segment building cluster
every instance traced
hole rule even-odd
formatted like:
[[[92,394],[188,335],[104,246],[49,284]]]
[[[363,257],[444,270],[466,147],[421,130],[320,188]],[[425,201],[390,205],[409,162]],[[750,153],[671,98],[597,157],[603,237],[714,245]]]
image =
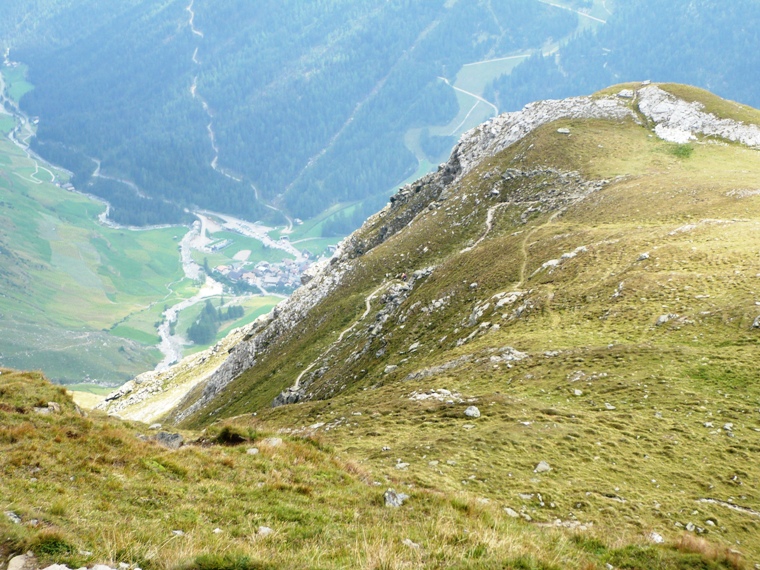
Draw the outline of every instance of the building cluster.
[[[290,259],[286,259],[279,263],[272,263],[265,261],[260,261],[254,265],[247,263],[235,263],[228,265],[219,265],[213,269],[223,275],[232,282],[243,282],[267,292],[290,293],[301,285],[301,275],[313,262],[308,259],[297,261]]]

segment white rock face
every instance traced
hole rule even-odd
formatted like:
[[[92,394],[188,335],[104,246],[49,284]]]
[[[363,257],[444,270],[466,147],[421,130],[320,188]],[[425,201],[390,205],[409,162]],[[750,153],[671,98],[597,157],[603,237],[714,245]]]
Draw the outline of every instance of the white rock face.
[[[464,134],[452,154],[452,158],[456,155],[462,168],[460,177],[467,173],[485,157],[499,152],[521,139],[540,126],[559,119],[599,119],[622,120],[626,118],[637,118],[626,102],[613,97],[596,99],[587,96],[570,98],[562,100],[550,100],[537,102],[526,105],[521,111],[503,114]]]
[[[715,136],[754,147],[760,146],[760,127],[750,124],[746,124],[730,119],[722,119],[704,111],[701,103],[684,101],[654,85],[650,85],[637,91],[639,109],[648,118],[656,122],[655,132],[659,137],[672,142],[683,143],[694,140],[696,134]]]

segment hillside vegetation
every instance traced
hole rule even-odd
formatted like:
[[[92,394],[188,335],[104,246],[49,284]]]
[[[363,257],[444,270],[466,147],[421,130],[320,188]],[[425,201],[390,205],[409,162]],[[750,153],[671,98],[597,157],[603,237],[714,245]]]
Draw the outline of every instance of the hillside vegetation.
[[[0,519],[0,568],[12,555],[32,551],[40,568],[54,562],[75,568],[99,562],[151,569],[397,568],[512,568],[516,569],[599,568],[609,563],[626,568],[744,568],[741,555],[702,540],[685,537],[663,546],[652,546],[635,533],[620,532],[612,539],[584,526],[575,533],[513,519],[500,505],[466,489],[451,491],[443,487],[402,486],[411,497],[399,508],[384,506],[385,486],[402,483],[372,472],[319,436],[275,436],[254,429],[216,428],[199,433],[182,431],[186,445],[173,450],[155,440],[168,433],[98,415],[87,416],[73,404],[62,388],[51,385],[39,375],[1,370],[0,375],[0,503],[4,512]]]
[[[442,171],[402,190],[390,206],[345,242],[342,255],[327,273],[338,283],[294,325],[271,329],[290,313],[282,308],[267,329],[252,327],[248,340],[230,352],[231,365],[195,388],[168,417],[194,429],[221,422],[239,429],[276,430],[321,438],[381,479],[414,489],[436,489],[485,499],[539,524],[575,529],[581,524],[604,534],[649,536],[652,531],[672,540],[687,531],[759,559],[760,393],[755,381],[760,309],[758,150],[704,135],[687,144],[670,143],[656,136],[633,98],[630,119],[561,119],[539,127],[503,150],[470,162],[479,136],[498,148],[497,127],[487,124],[460,145]],[[758,122],[758,112],[689,87],[662,85],[685,100],[699,102],[717,118]],[[474,404],[482,415],[474,420],[463,413]],[[244,365],[251,366],[223,382],[228,372]],[[596,96],[601,99],[622,90],[618,86]],[[552,470],[535,472],[543,460]],[[272,403],[299,402],[272,409]],[[282,330],[275,336],[257,331]]]
[[[342,244],[336,257],[286,302],[225,342],[130,390],[146,389],[177,402],[172,378],[192,376],[185,397],[161,422],[179,424],[187,445],[171,452],[156,443],[158,429],[99,416],[82,418],[63,394],[37,377],[6,372],[0,375],[0,454],[4,483],[0,500],[21,522],[0,521],[6,553],[31,549],[44,559],[73,565],[121,561],[144,568],[581,568],[676,569],[751,568],[760,562],[760,393],[755,379],[760,327],[760,188],[760,147],[731,140],[760,141],[760,113],[687,86],[628,84],[576,100],[537,103],[520,115],[503,115],[465,136],[440,171],[402,189],[388,206]],[[409,495],[399,507],[385,506],[387,489]],[[680,144],[656,136],[683,137],[687,126],[693,141]],[[722,137],[701,134],[719,126]]]

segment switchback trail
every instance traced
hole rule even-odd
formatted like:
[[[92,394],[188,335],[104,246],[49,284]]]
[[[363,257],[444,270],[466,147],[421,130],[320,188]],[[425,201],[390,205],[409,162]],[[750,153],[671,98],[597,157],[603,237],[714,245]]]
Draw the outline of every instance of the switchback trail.
[[[389,285],[389,283],[384,283],[365,298],[365,311],[351,326],[341,332],[336,340],[332,343],[305,369],[299,374],[290,390],[295,391],[300,390],[300,382],[304,375],[308,372],[321,360],[339,344],[341,343],[346,334],[350,333],[359,323],[365,319],[371,310],[371,302],[379,293]]]

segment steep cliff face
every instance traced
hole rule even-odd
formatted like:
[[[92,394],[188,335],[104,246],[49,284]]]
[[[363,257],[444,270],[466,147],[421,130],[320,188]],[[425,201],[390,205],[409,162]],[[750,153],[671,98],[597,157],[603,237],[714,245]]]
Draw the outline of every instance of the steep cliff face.
[[[241,330],[215,348],[160,375],[145,375],[109,398],[103,409],[129,417],[135,405],[172,390],[172,397],[152,409],[151,421],[172,405],[170,420],[199,425],[213,418],[380,385],[444,361],[471,355],[461,348],[487,335],[505,336],[502,331],[534,314],[544,314],[563,292],[551,290],[556,273],[597,252],[611,237],[594,244],[582,236],[590,231],[557,233],[547,244],[538,238],[570,212],[596,208],[630,186],[633,178],[647,179],[655,170],[684,166],[664,141],[726,144],[737,142],[749,148],[760,146],[760,128],[746,121],[757,120],[757,112],[681,86],[623,85],[592,96],[530,104],[520,112],[504,114],[466,134],[437,172],[399,190],[387,206],[342,243],[332,260],[313,269],[306,284],[266,317]],[[607,213],[592,223],[607,224],[624,210]],[[619,207],[632,208],[640,199],[628,197]]]

